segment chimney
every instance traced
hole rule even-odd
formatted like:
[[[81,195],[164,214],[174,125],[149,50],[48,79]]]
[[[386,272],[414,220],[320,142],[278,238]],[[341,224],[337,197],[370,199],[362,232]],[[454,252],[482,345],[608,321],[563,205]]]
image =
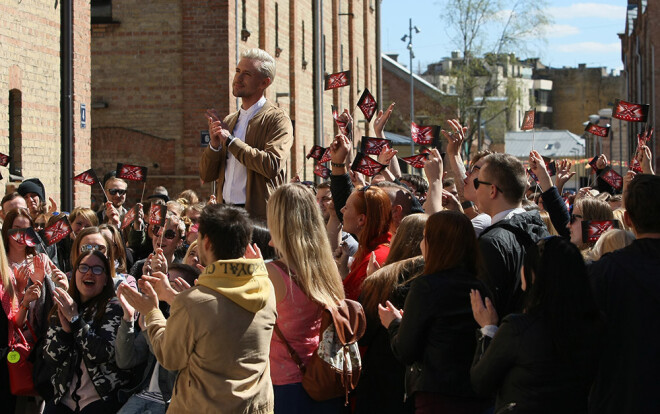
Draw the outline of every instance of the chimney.
[[[387,57],[388,55],[388,57],[396,62],[398,62],[398,54],[393,54],[393,53],[391,54],[386,54]]]

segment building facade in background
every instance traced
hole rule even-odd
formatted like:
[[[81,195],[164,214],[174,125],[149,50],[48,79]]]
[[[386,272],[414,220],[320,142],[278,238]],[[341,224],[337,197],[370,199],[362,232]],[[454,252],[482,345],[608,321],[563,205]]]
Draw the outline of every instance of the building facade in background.
[[[4,196],[9,180],[37,177],[44,183],[47,197],[51,197],[62,207],[62,185],[65,179],[73,190],[73,205],[89,206],[90,188],[82,184],[72,185],[70,176],[63,176],[64,158],[62,137],[63,123],[71,124],[73,162],[72,169],[74,174],[90,168],[90,126],[87,116],[91,99],[90,70],[90,10],[89,1],[71,0],[72,24],[67,24],[63,19],[62,2],[47,0],[20,1],[0,0],[0,42],[2,53],[0,61],[0,152],[11,156],[12,160],[8,167],[1,167],[0,196]],[[73,40],[72,49],[73,111],[71,117],[62,121],[63,75],[62,65],[67,54],[62,47],[62,37],[68,30],[72,30]]]
[[[660,110],[657,106],[660,102],[657,98],[660,94],[660,70],[655,69],[660,59],[660,45],[658,41],[660,37],[660,5],[656,1],[638,0],[628,0],[627,13],[624,32],[619,34],[622,48],[622,59],[624,68],[623,75],[627,100],[636,103],[651,104],[648,120],[649,125],[656,125],[660,118]],[[627,137],[632,147],[636,139],[636,134],[640,132],[643,124],[630,123]],[[652,151],[654,158],[654,165],[657,170],[660,146],[654,133],[652,144]]]
[[[215,108],[221,116],[237,110],[237,99],[231,94],[231,83],[239,54],[249,48],[260,47],[276,59],[277,72],[274,82],[266,91],[266,97],[287,111],[294,125],[294,145],[287,163],[288,175],[313,180],[313,160],[304,157],[314,144],[315,133],[322,131],[322,145],[329,145],[337,131],[332,118],[331,105],[349,109],[355,118],[355,136],[368,135],[369,127],[356,104],[365,87],[377,96],[376,8],[378,1],[337,0],[320,2],[316,0],[240,0],[225,2],[157,0],[92,0],[92,109],[92,165],[100,173],[114,170],[117,162],[134,163],[148,167],[147,195],[156,186],[164,184],[173,195],[186,188],[196,189],[204,199],[211,194],[211,183],[199,183],[198,162],[207,128],[205,113],[208,108]],[[351,86],[321,92],[320,116],[315,115],[314,89],[323,86],[314,83],[314,57],[319,59],[322,75],[351,69]],[[129,185],[129,202],[139,200],[142,186]],[[319,47],[314,47],[316,29]],[[319,5],[315,18],[314,5]]]

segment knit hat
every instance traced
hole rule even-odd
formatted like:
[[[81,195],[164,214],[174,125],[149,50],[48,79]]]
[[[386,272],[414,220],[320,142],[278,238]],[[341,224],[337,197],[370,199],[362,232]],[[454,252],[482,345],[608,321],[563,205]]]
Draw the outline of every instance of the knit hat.
[[[32,178],[23,181],[18,187],[17,191],[21,196],[25,197],[29,193],[34,193],[38,195],[41,202],[45,202],[45,190],[44,186],[41,181],[37,178]]]

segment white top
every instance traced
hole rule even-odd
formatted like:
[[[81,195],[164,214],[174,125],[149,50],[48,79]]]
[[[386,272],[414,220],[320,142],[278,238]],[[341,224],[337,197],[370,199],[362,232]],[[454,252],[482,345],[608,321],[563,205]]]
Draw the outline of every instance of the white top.
[[[222,191],[223,200],[225,203],[240,204],[245,204],[246,198],[247,168],[242,164],[227,150],[227,158],[225,170],[225,179]],[[261,99],[246,110],[241,108],[239,112],[239,116],[232,134],[235,138],[245,142],[247,127],[249,122],[259,110],[263,107],[266,102],[266,98],[262,95]]]
[[[524,213],[525,211],[524,209],[519,207],[520,208],[516,208],[502,211],[496,214],[492,217],[491,224],[492,225],[502,220],[509,219],[513,216],[517,214]]]
[[[484,213],[480,213],[471,220],[472,223],[475,230],[476,236],[479,237],[484,230],[491,225],[491,217]]]

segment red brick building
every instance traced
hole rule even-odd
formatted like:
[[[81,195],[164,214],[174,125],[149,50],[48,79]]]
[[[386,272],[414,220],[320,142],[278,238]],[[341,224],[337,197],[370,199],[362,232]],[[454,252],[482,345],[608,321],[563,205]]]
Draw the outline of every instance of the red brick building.
[[[117,162],[132,163],[149,167],[147,194],[157,185],[165,185],[172,196],[186,188],[196,189],[204,199],[211,194],[211,184],[201,185],[198,175],[198,160],[202,150],[201,137],[207,126],[204,114],[207,108],[216,108],[221,115],[237,110],[237,99],[231,95],[231,82],[239,54],[249,48],[260,47],[276,58],[277,72],[273,85],[266,90],[266,97],[286,110],[294,123],[295,141],[286,167],[290,175],[297,173],[304,179],[312,179],[313,162],[304,157],[319,136],[323,138],[323,145],[329,145],[335,131],[330,108],[331,104],[354,111],[357,137],[368,128],[355,104],[366,86],[376,96],[377,74],[376,31],[377,1],[339,0],[325,1],[313,0],[237,0],[228,2],[155,0],[107,0],[93,2],[92,40],[93,166],[101,174],[114,169]],[[319,58],[321,75],[351,69],[351,85],[334,91],[320,91],[320,115],[315,113],[315,58]],[[139,199],[142,187],[129,184],[129,204]]]
[[[72,183],[72,175],[90,168],[90,125],[82,126],[81,108],[89,109],[91,99],[90,40],[90,1],[78,0],[54,2],[50,0],[18,1],[0,0],[0,42],[3,54],[0,64],[0,152],[11,156],[13,161],[6,167],[1,167],[0,196],[4,196],[10,176],[17,179],[37,177],[44,183],[47,197],[52,197],[60,207],[69,208],[74,205],[89,206],[89,186]],[[72,89],[68,92],[63,88],[69,76]],[[60,39],[72,39],[70,45]]]
[[[624,33],[619,34],[622,46],[622,59],[624,67],[622,74],[625,78],[627,94],[627,100],[638,103],[651,104],[648,120],[649,125],[656,125],[660,118],[660,98],[660,70],[657,70],[656,53],[660,58],[660,45],[657,41],[660,37],[660,6],[658,2],[643,0],[628,0],[627,14]],[[634,149],[635,136],[644,125],[639,123],[629,123],[628,139]],[[660,146],[655,135],[652,144],[652,150],[654,157],[654,167],[657,168],[658,154]]]

